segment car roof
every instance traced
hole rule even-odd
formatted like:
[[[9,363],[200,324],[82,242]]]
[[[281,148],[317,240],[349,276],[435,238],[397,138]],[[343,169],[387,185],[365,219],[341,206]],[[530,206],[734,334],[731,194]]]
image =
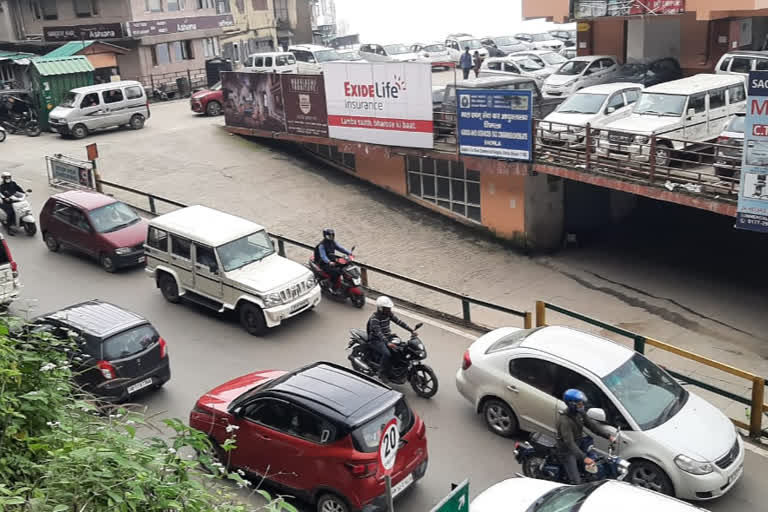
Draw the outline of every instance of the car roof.
[[[72,190],[56,194],[50,197],[59,200],[61,200],[89,211],[117,202],[115,198],[97,192],[81,190]]]
[[[482,77],[474,79],[456,81],[455,85],[457,89],[466,88],[477,88],[507,85],[519,82],[530,82],[535,80],[533,78],[521,76],[490,76]],[[454,85],[449,83],[448,85]]]
[[[292,53],[290,52],[259,52],[255,53],[252,53],[248,55],[248,57],[261,56],[271,56],[288,55],[292,55]]]
[[[579,90],[578,93],[608,94],[625,89],[643,89],[643,84],[626,82],[618,82],[614,83],[610,83],[594,85]]]
[[[196,205],[187,207],[162,215],[151,220],[150,225],[210,246],[217,247],[226,243],[243,237],[264,229],[264,227],[246,219],[200,205]]]
[[[606,480],[590,493],[580,509],[583,512],[597,512],[612,509],[618,503],[622,503],[622,512],[644,512],[658,508],[666,512],[704,512],[702,509],[688,503],[621,481]]]
[[[40,319],[51,319],[98,338],[106,338],[114,334],[135,326],[146,324],[148,321],[139,315],[109,303],[95,299],[67,307],[58,311],[41,316]]]
[[[317,362],[299,369],[280,378],[268,388],[269,392],[287,397],[345,424],[350,427],[356,426],[376,416],[402,398],[402,394],[383,385],[375,380],[336,364],[325,362]]]
[[[573,61],[592,61],[603,58],[609,58],[614,60],[615,61],[617,60],[616,56],[608,55],[590,55],[586,56],[577,56],[570,60]]]
[[[735,55],[751,56],[762,57],[768,58],[768,52],[764,51],[746,50],[733,50],[735,51],[730,51],[726,53],[723,57]]]
[[[742,75],[723,74],[699,74],[692,76],[655,85],[644,90],[644,92],[652,93],[675,94],[681,94],[688,95],[706,91],[711,89],[744,83],[744,79]]]
[[[69,90],[73,92],[80,94],[86,94],[91,92],[98,91],[106,89],[111,89],[117,87],[134,86],[143,87],[141,83],[137,81],[129,81],[125,80],[127,81],[110,82],[81,87]]]
[[[518,347],[540,351],[563,359],[579,366],[591,372],[601,378],[607,375],[624,363],[634,355],[634,351],[609,340],[571,328],[562,326],[550,326],[531,332]]]
[[[311,44],[300,44],[298,45],[293,45],[289,46],[288,50],[289,52],[293,49],[312,51],[328,50],[332,50],[335,48]]]
[[[454,37],[457,41],[470,40],[474,40],[479,39],[481,38],[470,35],[465,35],[461,36]]]

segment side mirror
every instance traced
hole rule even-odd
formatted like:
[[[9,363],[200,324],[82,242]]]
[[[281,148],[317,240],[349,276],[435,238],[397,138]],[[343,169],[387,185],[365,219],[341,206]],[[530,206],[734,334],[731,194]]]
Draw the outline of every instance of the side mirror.
[[[595,421],[602,423],[606,423],[606,415],[604,410],[600,408],[590,408],[587,412],[587,417]]]
[[[217,265],[214,264],[209,266],[209,269],[212,274],[218,274],[218,269]]]
[[[241,407],[237,407],[230,411],[235,417],[241,417],[243,413],[243,408]]]
[[[691,108],[689,108],[687,112],[688,117],[689,116],[693,116],[695,113],[695,109]]]
[[[616,111],[616,108],[611,106],[606,109],[606,113],[608,114],[612,114],[613,113]]]

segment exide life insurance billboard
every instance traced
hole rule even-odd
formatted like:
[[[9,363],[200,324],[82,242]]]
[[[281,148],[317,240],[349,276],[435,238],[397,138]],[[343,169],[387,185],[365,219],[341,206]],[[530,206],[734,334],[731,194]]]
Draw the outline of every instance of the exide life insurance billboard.
[[[323,71],[327,106],[329,136],[334,138],[387,145],[426,148],[433,148],[432,107],[432,85],[431,66],[427,63],[332,63],[325,63]]]
[[[768,72],[755,71],[749,73],[743,151],[736,224],[737,228],[768,232]]]

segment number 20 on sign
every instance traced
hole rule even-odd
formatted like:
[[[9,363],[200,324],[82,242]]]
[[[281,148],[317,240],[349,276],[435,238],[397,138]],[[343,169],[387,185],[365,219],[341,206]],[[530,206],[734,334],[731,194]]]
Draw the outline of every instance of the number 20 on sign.
[[[379,462],[380,468],[385,475],[390,475],[394,466],[399,444],[399,432],[397,424],[397,420],[393,418],[386,425],[382,433],[379,446]]]

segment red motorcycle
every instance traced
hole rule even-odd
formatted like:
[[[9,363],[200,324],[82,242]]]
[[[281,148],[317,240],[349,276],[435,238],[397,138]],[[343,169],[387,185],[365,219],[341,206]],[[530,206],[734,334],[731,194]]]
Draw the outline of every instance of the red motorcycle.
[[[339,286],[335,288],[328,273],[315,262],[314,255],[310,256],[309,262],[308,266],[321,286],[321,290],[332,298],[343,301],[349,298],[353,305],[359,308],[363,307],[365,303],[365,294],[361,284],[361,274],[360,267],[354,263],[354,254],[346,256],[338,255],[334,257],[333,264],[339,268],[341,276]]]

